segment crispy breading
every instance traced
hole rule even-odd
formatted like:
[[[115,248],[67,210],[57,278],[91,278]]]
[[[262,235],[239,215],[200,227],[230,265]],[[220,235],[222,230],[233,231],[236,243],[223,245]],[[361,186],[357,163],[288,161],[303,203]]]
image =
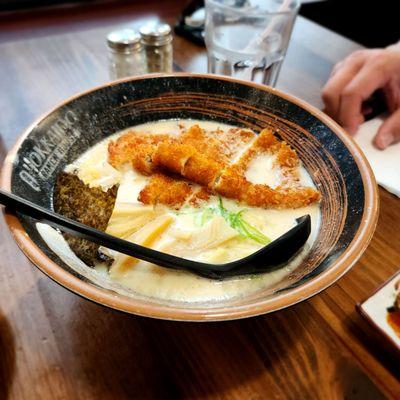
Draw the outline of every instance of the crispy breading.
[[[149,164],[151,161],[151,151],[155,149],[156,145],[164,141],[169,139],[170,136],[165,134],[158,134],[156,135],[139,133],[134,131],[130,131],[119,137],[115,142],[111,141],[108,146],[108,161],[113,167],[118,169],[123,165],[132,161],[133,167],[141,171],[148,171],[153,170]]]
[[[109,160],[110,164],[117,168],[129,161],[132,163],[133,168],[146,175],[156,172],[158,170],[164,170],[181,175],[193,181],[202,185],[211,185],[223,168],[221,164],[208,157],[207,148],[213,150],[215,157],[218,153],[217,148],[217,141],[210,141],[211,145],[206,144],[208,140],[201,129],[196,125],[187,131],[186,142],[194,145],[182,143],[182,140],[173,139],[164,135],[139,135],[135,133],[129,133],[120,137],[115,143],[111,142],[109,146]],[[196,135],[199,135],[199,140],[195,140]]]
[[[218,136],[219,140],[221,140],[223,144],[223,148],[225,153],[228,157],[230,161],[233,161],[248,143],[256,138],[256,134],[253,132],[248,130],[237,128],[232,128],[226,131],[219,131]]]
[[[286,143],[277,139],[271,130],[265,128],[257,137],[235,165],[230,162],[238,146],[248,143],[254,138],[254,133],[245,130],[231,131],[223,133],[216,131],[210,134],[201,129],[198,125],[194,125],[176,139],[165,135],[148,135],[128,134],[127,138],[122,137],[109,147],[110,161],[118,165],[130,161],[135,169],[145,174],[158,173],[154,179],[141,193],[139,199],[146,204],[155,204],[159,203],[176,206],[182,204],[192,192],[188,183],[158,174],[162,172],[176,174],[203,186],[208,197],[208,191],[258,207],[293,208],[305,206],[319,200],[321,195],[315,189],[301,186],[299,172],[300,161],[295,151]],[[275,156],[274,164],[281,169],[281,183],[279,187],[272,188],[264,184],[253,184],[244,177],[251,161],[260,154],[270,154]],[[193,196],[193,205],[201,197]]]
[[[282,142],[279,141],[275,135],[274,135],[272,130],[268,128],[265,128],[258,134],[256,139],[254,143],[254,148],[258,150],[258,151],[269,152],[274,152],[278,150],[278,148]]]
[[[274,189],[264,184],[254,184],[248,181],[243,174],[241,166],[233,165],[224,170],[213,189],[217,193],[225,197],[238,200],[252,206],[267,208],[296,208],[305,206],[311,204],[320,200],[320,193],[314,189],[309,187],[299,187],[297,186],[292,188],[282,185]]]
[[[226,165],[212,160],[203,155],[197,152],[190,157],[184,166],[182,173],[182,176],[190,180],[208,188],[212,189],[215,181],[219,177],[225,166]]]
[[[279,168],[282,184],[284,187],[299,186],[300,182],[300,178],[299,171],[300,161],[295,151],[284,141],[279,141],[270,129],[263,129],[257,137],[252,145],[242,156],[236,164],[238,171],[244,175],[250,164],[256,157],[263,154],[267,154],[275,156],[273,166]]]
[[[270,129],[264,129],[257,137],[254,142],[237,163],[226,167],[220,175],[215,186],[210,188],[221,195],[241,201],[253,206],[263,207],[286,208],[295,208],[307,205],[319,200],[320,196],[319,192],[311,188],[300,187],[299,178],[299,169],[300,161],[295,151],[290,148],[286,142],[279,141]],[[257,156],[263,154],[268,154],[275,155],[275,166],[280,167],[282,183],[278,188],[273,189],[267,185],[253,184],[245,179],[245,173],[251,161]]]
[[[141,144],[136,146],[136,151],[132,156],[130,161],[133,168],[144,175],[150,175],[155,172],[156,172],[157,168],[153,162],[153,156],[157,149],[157,146],[152,144]]]
[[[254,144],[254,149],[259,153],[263,153],[263,152],[276,155],[275,165],[284,168],[296,168],[300,165],[300,161],[295,151],[284,141],[279,141],[270,129],[264,129],[259,135],[256,140]]]
[[[179,139],[182,144],[193,146],[197,151],[203,154],[207,154],[207,158],[219,162],[228,162],[228,157],[224,152],[223,143],[216,137],[211,136],[206,134],[205,130],[201,129],[198,125],[193,125],[185,132],[180,135]]]
[[[255,137],[254,133],[250,131],[238,128],[233,128],[226,131],[218,130],[206,132],[197,125],[192,125],[187,131],[182,133],[179,138],[182,144],[192,145],[199,152],[204,155],[207,154],[207,158],[222,163],[228,163],[244,148],[242,147]]]
[[[239,159],[235,164],[235,171],[240,174],[244,175],[251,161],[258,155],[260,151],[257,145],[257,141],[259,140],[261,133],[260,133],[251,146],[242,155]]]
[[[277,138],[273,135],[272,131],[268,129],[263,129],[265,130],[261,131],[251,146],[241,157],[236,164],[237,170],[244,174],[246,171],[250,163],[257,155],[265,153],[268,154],[272,154],[276,153],[279,149],[279,142]]]
[[[276,156],[276,165],[277,165],[284,168],[295,168],[299,167],[300,161],[295,151],[289,147],[286,142],[281,142],[281,144]]]
[[[204,186],[212,186],[215,180],[223,169],[225,165],[211,159],[204,155],[193,146],[187,144],[183,144],[176,140],[169,140],[158,145],[153,157],[153,164],[159,168],[174,173],[181,175],[187,179]]]
[[[228,141],[230,137],[233,140],[237,140],[236,137],[239,137],[242,143],[246,143],[253,139],[256,136],[254,132],[250,130],[246,129],[238,128],[232,128],[228,130],[227,130],[225,135],[228,139]]]
[[[143,188],[139,195],[138,200],[145,204],[161,204],[177,208],[181,206],[192,193],[193,189],[189,183],[182,180],[159,173],[152,175],[150,182]]]
[[[217,193],[228,198],[236,199],[241,201],[245,198],[245,193],[250,189],[251,183],[245,178],[240,169],[236,165],[232,165],[224,170],[215,184],[213,190]]]
[[[153,161],[154,165],[161,169],[184,176],[183,171],[185,165],[192,155],[196,153],[196,148],[190,145],[181,144],[180,142],[176,140],[171,139],[167,141],[159,144],[153,156]]]
[[[200,187],[191,197],[188,202],[193,206],[199,206],[203,203],[208,201],[209,200],[211,195],[211,191],[203,187]]]

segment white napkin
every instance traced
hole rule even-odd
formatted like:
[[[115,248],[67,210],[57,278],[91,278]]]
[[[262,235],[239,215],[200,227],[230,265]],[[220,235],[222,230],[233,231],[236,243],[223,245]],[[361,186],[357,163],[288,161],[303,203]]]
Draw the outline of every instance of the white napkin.
[[[400,143],[390,146],[384,150],[378,150],[373,144],[373,139],[380,126],[384,120],[384,116],[379,116],[361,125],[354,138],[366,156],[369,161],[378,183],[380,185],[390,192],[400,197]]]

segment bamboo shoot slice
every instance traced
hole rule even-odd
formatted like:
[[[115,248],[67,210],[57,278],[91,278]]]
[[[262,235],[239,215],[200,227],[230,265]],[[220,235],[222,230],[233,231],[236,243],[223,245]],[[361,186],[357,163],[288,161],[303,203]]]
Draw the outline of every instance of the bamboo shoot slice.
[[[147,247],[151,247],[161,235],[169,226],[174,219],[172,215],[166,214],[158,217],[144,226],[139,230],[126,239],[129,241]],[[110,276],[113,278],[117,278],[122,276],[136,265],[139,260],[135,258],[122,254],[118,254],[115,258],[115,260],[110,269]]]

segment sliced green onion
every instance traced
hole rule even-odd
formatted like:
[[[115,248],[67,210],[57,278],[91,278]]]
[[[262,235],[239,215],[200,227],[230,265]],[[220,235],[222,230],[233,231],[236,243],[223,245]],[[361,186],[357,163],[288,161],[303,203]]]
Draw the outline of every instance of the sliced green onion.
[[[218,207],[209,207],[203,210],[195,216],[195,223],[200,226],[204,225],[208,221],[212,218],[213,215],[218,215],[222,216],[229,225],[234,229],[242,236],[253,240],[259,243],[264,245],[268,244],[272,241],[265,235],[255,227],[245,221],[242,215],[245,210],[240,210],[239,212],[235,213],[226,209],[223,204],[222,198],[219,197]]]
[[[193,214],[195,224],[198,226],[202,226],[216,215],[222,216],[229,225],[238,232],[240,236],[251,239],[263,245],[269,244],[271,240],[254,226],[245,221],[242,215],[246,210],[241,210],[235,213],[225,208],[221,197],[219,197],[218,206],[213,206],[205,208],[206,209],[196,211],[183,209],[178,213],[185,214]]]

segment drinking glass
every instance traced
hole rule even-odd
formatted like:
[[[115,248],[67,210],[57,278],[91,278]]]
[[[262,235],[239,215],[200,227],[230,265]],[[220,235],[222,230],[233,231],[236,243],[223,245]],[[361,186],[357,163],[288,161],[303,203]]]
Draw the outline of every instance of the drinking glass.
[[[254,81],[272,86],[276,84],[279,73],[288,45],[299,6],[299,0],[205,0],[206,10],[205,37],[208,56],[208,73],[227,75]]]

